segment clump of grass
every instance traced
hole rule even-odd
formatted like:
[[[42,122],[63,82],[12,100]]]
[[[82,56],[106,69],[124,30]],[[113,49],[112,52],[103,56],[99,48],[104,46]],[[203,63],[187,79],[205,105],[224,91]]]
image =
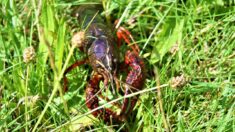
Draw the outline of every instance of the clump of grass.
[[[207,0],[203,1],[172,1],[166,0],[159,2],[153,0],[119,1],[112,1],[106,0],[101,2],[105,10],[102,14],[110,24],[113,18],[120,18],[120,25],[124,26],[131,31],[141,50],[141,56],[145,61],[147,72],[146,82],[136,107],[126,123],[119,126],[108,126],[90,115],[90,111],[84,105],[85,101],[84,88],[91,69],[82,66],[71,72],[68,76],[69,80],[69,92],[63,94],[61,81],[64,70],[72,63],[83,58],[84,54],[70,44],[73,33],[80,26],[73,15],[72,8],[86,4],[96,4],[100,2],[90,2],[85,0],[81,2],[53,1],[23,1],[17,2],[2,0],[0,4],[0,50],[0,101],[0,130],[9,131],[74,130],[97,130],[106,131],[110,130],[147,131],[161,131],[165,130],[172,131],[232,131],[234,127],[234,97],[235,67],[234,16],[235,10],[233,1],[224,1],[216,0],[212,2]],[[34,60],[26,64],[23,59],[24,49],[30,46],[35,49]],[[175,78],[183,76],[186,81],[177,86],[168,84]],[[157,92],[155,86],[162,86]],[[124,47],[121,52],[126,52]]]

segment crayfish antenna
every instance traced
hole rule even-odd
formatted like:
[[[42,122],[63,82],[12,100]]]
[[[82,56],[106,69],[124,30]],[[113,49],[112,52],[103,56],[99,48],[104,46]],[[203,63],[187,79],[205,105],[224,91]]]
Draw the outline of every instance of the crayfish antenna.
[[[116,91],[114,87],[114,79],[111,73],[109,71],[109,76],[111,85],[111,89],[113,90],[111,90],[113,95],[116,95]]]

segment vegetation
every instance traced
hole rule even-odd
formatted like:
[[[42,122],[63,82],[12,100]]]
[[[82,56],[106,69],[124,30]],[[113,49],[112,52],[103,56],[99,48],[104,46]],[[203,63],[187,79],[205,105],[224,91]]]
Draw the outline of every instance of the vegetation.
[[[73,33],[80,30],[72,9],[87,4],[96,4],[98,2],[58,0],[0,0],[0,7],[0,85],[0,130],[7,131],[71,131],[75,130],[104,131],[119,131],[123,130],[134,131],[234,131],[235,121],[234,113],[235,101],[235,32],[235,11],[234,0],[201,0],[192,0],[188,1],[182,0],[113,0],[102,0],[103,10],[102,14],[109,24],[119,17],[121,25],[131,31],[141,50],[141,55],[146,63],[147,79],[136,106],[133,112],[125,123],[119,126],[105,125],[102,121],[92,117],[91,112],[85,107],[85,85],[92,71],[91,67],[81,66],[68,74],[69,84],[69,91],[63,94],[63,71],[72,63],[85,57],[84,53],[70,45]],[[123,56],[128,46],[121,47],[121,55]]]

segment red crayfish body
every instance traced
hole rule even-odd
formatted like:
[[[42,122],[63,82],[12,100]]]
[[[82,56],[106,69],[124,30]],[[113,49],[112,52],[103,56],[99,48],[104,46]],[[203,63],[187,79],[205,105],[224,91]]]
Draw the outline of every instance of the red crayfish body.
[[[115,91],[114,84],[119,85],[117,78],[118,73],[120,64],[118,54],[118,46],[120,46],[121,39],[124,39],[127,44],[133,49],[127,51],[125,57],[125,63],[123,64],[130,68],[130,70],[126,78],[126,81],[124,87],[125,91],[124,96],[140,90],[143,88],[144,83],[145,79],[144,64],[143,60],[138,56],[139,49],[137,44],[130,45],[130,40],[134,39],[128,31],[123,28],[117,30],[118,42],[113,36],[114,29],[107,26],[101,16],[96,14],[102,11],[102,8],[92,5],[94,6],[88,5],[90,6],[83,6],[78,9],[78,21],[84,25],[85,31],[85,39],[79,47],[87,56],[86,60],[77,61],[66,70],[64,76],[64,85],[66,91],[67,89],[67,82],[66,74],[70,71],[76,67],[86,63],[92,66],[92,68],[94,71],[86,87],[86,104],[89,109],[93,110],[99,107],[99,100],[98,95],[101,95],[100,84],[99,86],[100,81],[104,81],[104,86],[108,88],[109,81],[112,88],[112,94],[116,94]],[[134,96],[129,98],[124,98],[123,103],[121,107],[121,113],[119,114],[108,108],[103,108],[92,112],[93,115],[102,119],[106,122],[109,123],[121,122],[125,120],[126,116],[131,113],[138,99],[138,96]]]

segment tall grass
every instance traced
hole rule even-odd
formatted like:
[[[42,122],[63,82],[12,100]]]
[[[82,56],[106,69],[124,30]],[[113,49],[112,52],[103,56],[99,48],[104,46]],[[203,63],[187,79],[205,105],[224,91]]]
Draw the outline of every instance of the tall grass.
[[[107,0],[92,2],[84,0],[79,1],[43,0],[20,1],[8,0],[1,0],[0,5],[0,70],[0,130],[7,131],[74,131],[78,130],[101,131],[176,131],[234,131],[235,79],[235,32],[234,18],[235,10],[234,1],[210,0],[199,1],[195,0],[190,1],[178,0],[130,0],[126,1],[118,0],[113,1]],[[86,55],[70,44],[73,33],[80,30],[80,26],[74,15],[73,8],[87,4],[97,4],[102,3],[104,10],[102,14],[109,24],[115,19],[119,19],[119,24],[131,31],[141,50],[140,56],[145,60],[147,72],[147,78],[143,89],[140,93],[139,100],[133,112],[128,118],[128,122],[115,126],[109,126],[90,115],[91,111],[86,108],[84,91],[86,83],[92,71],[90,66],[81,66],[68,74],[69,86],[69,91],[64,94],[62,89],[63,85],[62,79],[65,68],[77,60],[82,60]],[[35,50],[35,58],[26,63],[23,57],[25,48],[33,46]],[[127,46],[123,46],[120,51],[123,58]],[[135,93],[130,95],[135,96]]]

